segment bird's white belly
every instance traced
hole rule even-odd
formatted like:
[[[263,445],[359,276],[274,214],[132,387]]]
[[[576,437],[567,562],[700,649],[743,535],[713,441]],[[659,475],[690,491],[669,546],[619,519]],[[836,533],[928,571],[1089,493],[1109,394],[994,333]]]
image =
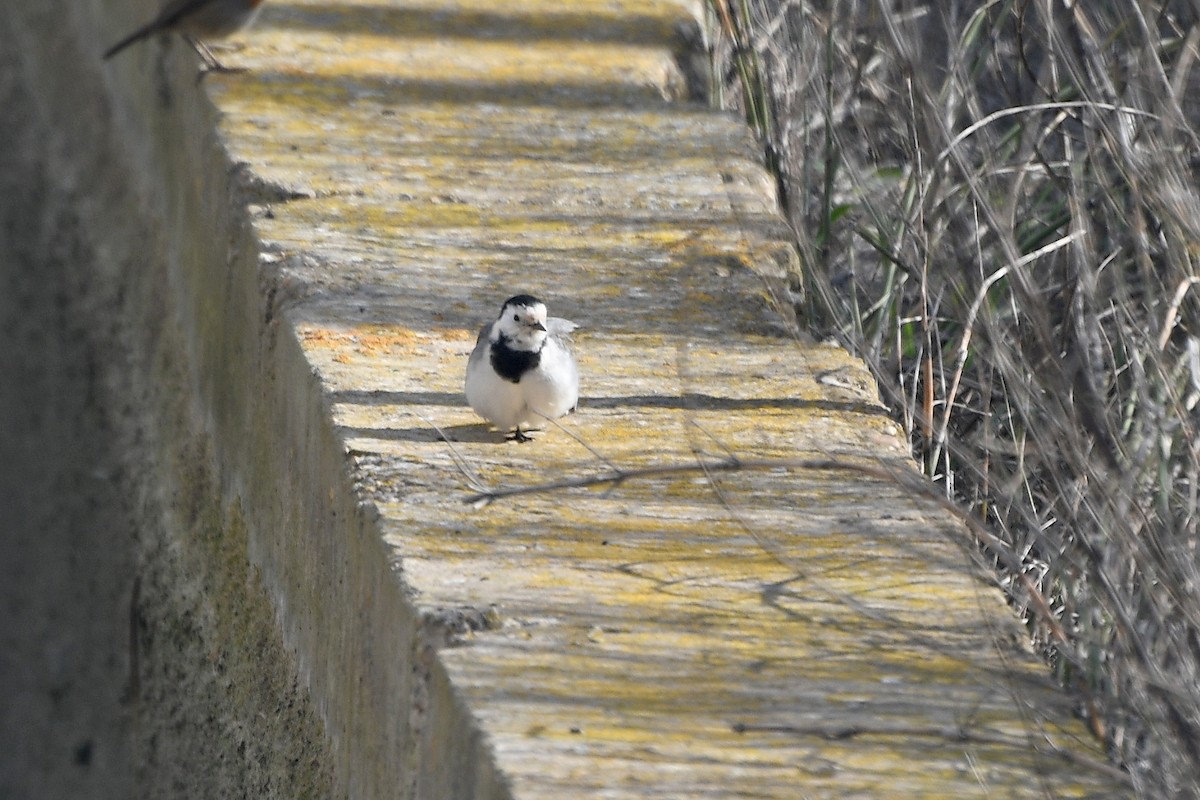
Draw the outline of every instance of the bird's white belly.
[[[544,420],[544,418],[557,419],[568,413],[576,404],[578,396],[577,378],[571,379],[574,373],[568,374],[560,370],[558,380],[552,379],[550,371],[540,368],[525,375],[519,385],[523,387],[527,417],[521,420],[521,424],[533,424]]]
[[[477,370],[468,376],[465,388],[466,397],[471,407],[482,417],[500,428],[509,429],[516,427],[525,412],[525,404],[524,393],[520,385],[501,379],[491,368]]]
[[[489,368],[477,370],[467,376],[465,391],[468,402],[478,414],[503,430],[533,425],[561,417],[574,408],[578,399],[578,373],[572,357],[560,345],[543,347],[541,360],[538,367],[525,373],[518,384],[505,380]]]

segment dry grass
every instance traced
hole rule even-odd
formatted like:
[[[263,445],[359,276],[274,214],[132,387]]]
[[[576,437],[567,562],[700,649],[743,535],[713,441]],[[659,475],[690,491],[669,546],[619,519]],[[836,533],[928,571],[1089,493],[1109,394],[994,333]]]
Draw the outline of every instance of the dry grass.
[[[807,295],[800,309],[815,330],[838,338],[871,364],[928,475],[998,533],[1009,550],[995,561],[1064,683],[1079,691],[1083,708],[1145,798],[1200,794],[1200,268],[1200,136],[1200,94],[1200,3],[1141,0],[874,2],[867,0],[710,0],[717,88],[724,104],[741,108],[760,134],[769,165],[777,170],[802,259]],[[1051,601],[1049,615],[1023,595],[1030,582]]]

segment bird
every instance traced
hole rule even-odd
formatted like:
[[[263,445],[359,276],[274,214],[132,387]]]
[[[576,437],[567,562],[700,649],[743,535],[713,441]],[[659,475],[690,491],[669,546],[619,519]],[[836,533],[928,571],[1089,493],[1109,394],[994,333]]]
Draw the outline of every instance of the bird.
[[[224,67],[201,40],[225,38],[246,27],[253,21],[261,7],[263,0],[170,0],[162,9],[155,19],[134,31],[116,43],[105,52],[103,58],[109,59],[129,46],[158,32],[176,32],[189,42],[205,63],[207,71],[235,72],[239,70]]]
[[[513,432],[509,439],[520,443],[532,440],[527,432],[533,424],[546,419],[555,420],[577,409],[580,381],[578,367],[567,341],[568,335],[579,327],[575,322],[547,316],[546,304],[530,294],[518,294],[505,301],[496,320],[482,326],[466,367],[465,392],[468,403],[477,414],[500,429]]]

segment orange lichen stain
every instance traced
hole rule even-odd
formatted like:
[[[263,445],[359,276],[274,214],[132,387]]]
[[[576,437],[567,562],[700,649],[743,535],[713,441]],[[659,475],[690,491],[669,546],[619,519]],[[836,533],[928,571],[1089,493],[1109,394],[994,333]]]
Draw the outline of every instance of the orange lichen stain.
[[[448,341],[470,341],[477,334],[465,329],[455,328],[444,330],[443,338]]]
[[[395,326],[372,326],[357,329],[343,330],[304,327],[299,330],[299,334],[307,347],[350,351],[365,355],[379,355],[414,352],[418,350],[418,341],[424,337],[407,328]],[[332,358],[340,363],[348,363],[350,354],[344,352]]]

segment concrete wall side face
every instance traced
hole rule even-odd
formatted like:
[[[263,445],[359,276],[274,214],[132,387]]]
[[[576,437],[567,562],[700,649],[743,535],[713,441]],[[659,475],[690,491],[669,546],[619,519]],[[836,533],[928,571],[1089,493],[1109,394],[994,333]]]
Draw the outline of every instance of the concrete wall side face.
[[[0,44],[0,237],[0,327],[8,342],[0,351],[0,591],[0,684],[6,687],[0,714],[0,796],[12,796],[333,797],[331,760],[320,725],[275,622],[276,609],[247,555],[254,535],[235,481],[217,469],[222,449],[211,437],[211,419],[248,413],[202,375],[197,352],[231,365],[216,381],[254,374],[263,354],[244,344],[257,330],[217,329],[228,320],[215,313],[234,295],[256,288],[252,242],[230,218],[229,188],[222,180],[200,186],[198,159],[215,155],[211,110],[193,89],[187,64],[114,91],[100,82],[92,4],[4,4]],[[111,105],[128,91],[132,108]],[[203,403],[205,397],[225,397],[225,406]],[[130,137],[129,119],[144,126]]]
[[[52,204],[44,153],[37,152],[35,130],[14,124],[35,114],[29,88],[17,82],[18,66],[7,26],[0,36],[0,198],[0,504],[0,797],[129,796],[131,758],[127,709],[123,701],[127,682],[127,614],[134,543],[133,515],[101,370],[103,331],[78,312],[76,300],[81,294],[112,293],[94,271],[95,255],[74,229],[69,209]]]

